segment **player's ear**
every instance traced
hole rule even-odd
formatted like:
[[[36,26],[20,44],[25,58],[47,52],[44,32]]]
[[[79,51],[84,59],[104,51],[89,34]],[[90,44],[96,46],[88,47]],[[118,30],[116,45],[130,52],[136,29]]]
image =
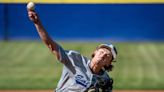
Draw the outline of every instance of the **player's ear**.
[[[93,52],[91,56],[93,58],[95,55]]]
[[[95,56],[96,50],[92,53],[91,58],[93,58]]]
[[[95,55],[94,51],[91,56],[92,59]]]

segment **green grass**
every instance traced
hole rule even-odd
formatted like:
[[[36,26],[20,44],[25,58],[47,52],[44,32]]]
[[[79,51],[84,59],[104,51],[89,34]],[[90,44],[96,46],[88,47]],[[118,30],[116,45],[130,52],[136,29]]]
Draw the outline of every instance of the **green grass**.
[[[48,49],[43,43],[35,41],[27,41],[23,42],[0,42],[0,89],[54,89],[56,86],[61,74],[62,69],[62,65],[58,62],[56,62],[56,58]],[[164,71],[163,73],[164,67],[164,43],[115,43],[119,53],[117,61],[114,65],[115,66],[114,70],[109,74],[114,78],[114,89],[164,89]],[[89,57],[93,51],[99,43],[75,42],[60,42],[61,45],[66,49],[71,49],[76,50]]]

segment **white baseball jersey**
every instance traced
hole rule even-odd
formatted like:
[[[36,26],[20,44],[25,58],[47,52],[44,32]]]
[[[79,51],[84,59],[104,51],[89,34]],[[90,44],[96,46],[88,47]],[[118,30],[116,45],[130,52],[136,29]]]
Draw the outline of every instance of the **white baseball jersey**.
[[[93,73],[90,68],[90,66],[89,68],[90,60],[79,53],[75,51],[71,50],[65,51],[62,47],[58,45],[58,49],[59,51],[60,57],[59,61],[63,63],[64,64],[61,78],[56,89],[56,92],[83,92],[85,91],[92,86],[97,86],[97,84],[103,84],[109,80],[111,80],[110,79],[106,71],[103,71],[102,74],[98,75],[94,74]],[[105,92],[111,92],[111,90],[107,91]]]

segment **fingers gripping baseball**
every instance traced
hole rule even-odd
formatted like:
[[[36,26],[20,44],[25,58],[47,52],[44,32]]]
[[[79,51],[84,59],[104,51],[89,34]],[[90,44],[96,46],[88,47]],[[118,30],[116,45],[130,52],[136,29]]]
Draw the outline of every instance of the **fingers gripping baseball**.
[[[31,2],[30,1],[27,5],[28,16],[30,20],[34,22],[35,23],[37,23],[39,20],[39,18],[36,12],[35,11],[35,3]]]
[[[28,15],[29,19],[35,23],[39,21],[39,18],[36,12],[32,10],[28,10]]]

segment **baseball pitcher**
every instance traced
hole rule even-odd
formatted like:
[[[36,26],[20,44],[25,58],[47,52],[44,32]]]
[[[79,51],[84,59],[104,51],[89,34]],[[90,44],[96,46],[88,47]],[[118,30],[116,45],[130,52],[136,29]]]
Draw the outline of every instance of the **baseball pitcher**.
[[[37,14],[34,10],[28,10],[28,16],[29,18],[34,24],[41,39],[54,55],[57,57],[58,61],[62,63],[63,65],[63,69],[61,77],[61,79],[59,80],[57,88],[54,90],[57,92],[112,92],[112,86],[113,82],[112,78],[110,78],[107,72],[112,70],[112,62],[115,61],[117,54],[116,48],[111,44],[100,44],[91,55],[92,56],[91,60],[84,56],[79,53],[79,52],[71,50],[65,50],[58,44],[50,38],[50,37],[44,28]]]

